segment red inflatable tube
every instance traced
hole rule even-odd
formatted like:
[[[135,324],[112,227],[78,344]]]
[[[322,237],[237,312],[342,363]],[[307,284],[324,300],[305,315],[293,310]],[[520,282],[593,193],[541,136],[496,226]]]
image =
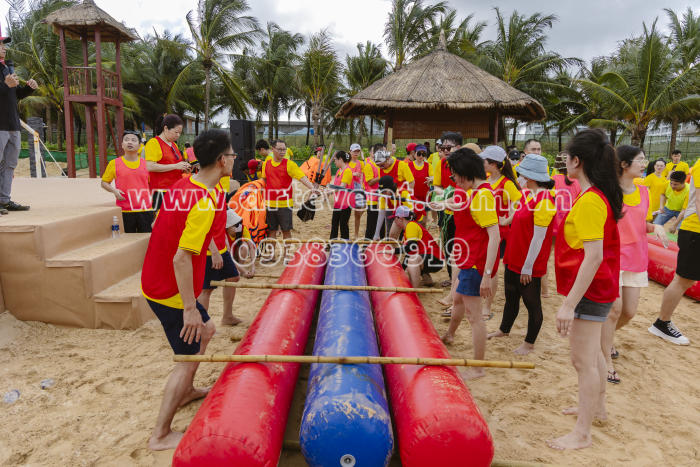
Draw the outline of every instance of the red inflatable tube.
[[[662,243],[656,239],[649,237],[648,240],[649,258],[648,269],[648,277],[652,280],[666,286],[670,283],[675,274],[678,252],[678,245],[674,242],[670,242],[668,249],[664,248]],[[700,300],[700,282],[696,282],[692,287],[685,291],[685,295],[696,300]]]
[[[456,369],[452,367],[405,365],[385,365],[385,374],[398,440],[401,462],[404,467],[433,465],[442,467],[457,466],[490,466],[494,453],[493,441],[487,425],[470,393]],[[439,337],[416,294],[405,293],[371,292],[371,298],[382,356],[451,358]],[[369,247],[365,252],[365,264],[369,286],[410,287],[410,283],[394,254],[381,253],[383,246]]]
[[[284,432],[300,365],[284,363],[228,363],[192,421],[174,454],[172,466],[277,466],[281,451]],[[268,354],[301,355],[304,351],[320,291],[304,290],[274,290],[270,294],[234,354]],[[307,284],[320,284],[323,280],[326,261],[326,254],[321,244],[309,244],[301,247],[290,264],[284,271],[278,283]]]

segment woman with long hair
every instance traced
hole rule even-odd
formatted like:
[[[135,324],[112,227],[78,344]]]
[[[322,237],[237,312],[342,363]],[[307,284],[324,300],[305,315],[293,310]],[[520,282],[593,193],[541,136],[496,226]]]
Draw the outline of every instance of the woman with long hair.
[[[620,271],[620,240],[616,223],[622,216],[623,195],[618,180],[620,166],[614,148],[603,131],[596,129],[586,129],[576,134],[567,146],[568,157],[566,161],[568,176],[579,181],[582,191],[569,212],[556,238],[555,261],[558,293],[565,297],[556,315],[556,328],[560,335],[570,339],[571,359],[578,376],[578,407],[564,409],[565,414],[578,415],[575,427],[569,434],[548,441],[549,446],[558,450],[586,448],[592,444],[591,427],[594,418],[606,419],[605,396],[607,371],[605,357],[600,347],[602,327],[617,297]]]
[[[667,246],[668,242],[663,226],[651,224],[650,196],[647,186],[638,186],[634,180],[640,178],[647,161],[644,153],[639,147],[628,145],[621,145],[616,150],[621,169],[620,184],[623,194],[623,216],[617,224],[620,237],[620,293],[603,325],[601,343],[602,351],[607,363],[607,381],[614,384],[621,383],[612,360],[620,355],[613,347],[615,331],[628,323],[636,313],[642,288],[648,287],[648,252],[647,233],[654,232],[659,240]]]
[[[499,248],[500,257],[503,258],[505,251],[511,223],[522,195],[520,191],[520,186],[505,150],[499,146],[486,146],[480,155],[484,161],[485,172],[491,175],[488,179],[495,196],[497,214],[499,218],[499,230],[501,241]],[[483,302],[484,307],[483,312],[484,319],[489,319],[494,315],[491,311],[491,306],[498,287],[495,281],[493,294]]]
[[[156,126],[157,136],[149,140],[145,146],[145,154],[149,176],[149,183],[153,198],[152,203],[154,211],[158,210],[162,202],[163,193],[169,189],[172,185],[182,178],[182,174],[191,172],[192,166],[181,154],[176,143],[183,130],[183,120],[176,114],[167,114],[159,117]]]
[[[329,239],[336,239],[339,232],[342,239],[349,240],[349,221],[352,211],[350,200],[352,193],[345,191],[339,190],[335,192],[335,200],[333,208],[331,233]],[[353,188],[353,172],[349,165],[351,158],[350,154],[343,151],[337,151],[334,155],[334,161],[338,169],[333,180],[333,184],[346,188]]]
[[[534,348],[534,344],[542,324],[543,318],[541,300],[541,278],[545,275],[551,250],[553,222],[556,210],[551,190],[554,186],[554,181],[549,177],[546,157],[535,154],[527,154],[519,166],[519,175],[526,182],[527,194],[515,214],[511,226],[511,239],[507,244],[503,262],[505,267],[504,279],[505,301],[502,320],[498,331],[489,334],[487,338],[508,336],[518,314],[521,297],[528,311],[528,321],[526,339],[514,352],[519,355],[528,355]]]

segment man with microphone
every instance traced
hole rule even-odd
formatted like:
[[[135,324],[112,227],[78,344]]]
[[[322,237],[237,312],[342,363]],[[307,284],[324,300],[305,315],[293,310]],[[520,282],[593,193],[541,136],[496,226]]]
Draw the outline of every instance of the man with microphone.
[[[12,40],[8,37],[4,37],[0,31],[0,177],[0,214],[4,215],[11,211],[24,211],[29,210],[29,206],[24,206],[11,200],[10,195],[14,171],[17,165],[21,146],[20,124],[18,108],[18,100],[30,95],[39,85],[32,79],[28,80],[25,85],[20,86],[20,78],[15,74],[13,63],[5,60],[6,50],[6,44]]]

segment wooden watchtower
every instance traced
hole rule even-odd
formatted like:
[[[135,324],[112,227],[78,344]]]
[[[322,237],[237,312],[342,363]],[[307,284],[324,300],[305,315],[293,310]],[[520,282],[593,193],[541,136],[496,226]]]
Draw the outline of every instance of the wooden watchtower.
[[[103,173],[107,164],[107,130],[111,132],[117,153],[121,156],[122,150],[119,142],[124,126],[124,119],[121,76],[120,44],[138,39],[137,35],[96,6],[93,0],[84,0],[82,3],[52,12],[43,22],[50,24],[60,39],[64,86],[64,111],[65,121],[68,177],[76,177],[73,103],[86,106],[85,111],[89,176],[95,178],[97,174],[94,144],[94,124],[97,130],[99,161],[99,173]],[[67,62],[66,35],[82,42],[83,66],[70,66]],[[102,46],[103,42],[113,42],[115,46],[115,73],[102,68]],[[88,44],[91,40],[95,42],[95,66],[90,66],[88,59]],[[115,108],[115,122],[111,121],[107,112],[107,105]]]

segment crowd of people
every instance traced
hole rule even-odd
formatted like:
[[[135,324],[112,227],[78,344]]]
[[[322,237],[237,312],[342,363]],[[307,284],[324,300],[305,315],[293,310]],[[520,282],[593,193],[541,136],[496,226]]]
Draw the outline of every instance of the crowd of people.
[[[254,159],[246,164],[247,181],[263,181],[268,237],[281,230],[283,239],[291,238],[294,219],[294,179],[307,188],[312,199],[332,201],[330,237],[350,240],[350,222],[354,220],[354,239],[393,239],[413,287],[434,285],[431,275],[446,268],[450,293],[441,300],[450,323],[442,339],[449,346],[465,316],[471,327],[474,359],[484,359],[488,340],[508,336],[518,315],[521,298],[527,311],[527,333],[515,354],[526,355],[533,351],[543,320],[542,297],[547,295],[547,268],[553,250],[557,292],[565,297],[556,315],[557,332],[570,340],[572,362],[579,380],[579,405],[564,412],[578,415],[571,433],[548,442],[555,450],[590,446],[593,418],[605,418],[605,384],[622,382],[612,362],[620,355],[614,345],[614,333],[634,317],[643,289],[648,286],[646,234],[652,233],[668,245],[667,229],[678,232],[678,262],[674,279],[665,291],[658,318],[648,331],[676,345],[690,342],[670,320],[683,293],[700,278],[700,233],[698,180],[676,152],[668,164],[661,160],[649,163],[642,149],[627,145],[613,147],[601,130],[589,129],[577,132],[551,169],[538,141],[530,139],[522,150],[465,143],[458,132],[444,132],[431,154],[429,143],[407,145],[405,159],[396,158],[395,148],[376,143],[365,153],[358,143],[328,155],[321,146],[300,168],[291,158],[284,140],[260,141],[255,146],[261,160]],[[145,143],[145,160],[139,154],[138,134],[127,130],[123,136],[124,155],[110,163],[102,178],[102,187],[111,192],[122,209],[126,231],[152,232],[142,272],[142,290],[153,312],[160,319],[173,352],[181,354],[203,353],[215,329],[208,312],[214,280],[237,281],[240,274],[254,276],[257,247],[238,215],[226,206],[234,189],[229,186],[235,155],[226,132],[212,130],[202,133],[183,154],[176,145],[183,123],[175,114],[164,117],[155,137]],[[161,410],[150,444],[152,449],[171,449],[182,436],[169,428],[177,406],[206,393],[192,385],[196,364],[179,362],[168,380]],[[498,331],[487,333],[486,321],[493,316],[492,301],[497,292],[499,270],[503,271],[505,303]],[[240,321],[233,314],[234,288],[225,288],[222,325],[236,325]],[[464,373],[465,380],[482,376],[483,368],[471,368]],[[337,171],[331,175],[330,158]],[[366,214],[364,232],[360,223]]]

